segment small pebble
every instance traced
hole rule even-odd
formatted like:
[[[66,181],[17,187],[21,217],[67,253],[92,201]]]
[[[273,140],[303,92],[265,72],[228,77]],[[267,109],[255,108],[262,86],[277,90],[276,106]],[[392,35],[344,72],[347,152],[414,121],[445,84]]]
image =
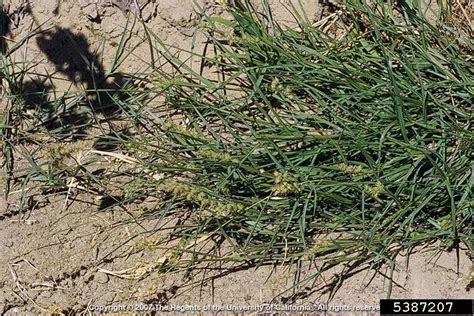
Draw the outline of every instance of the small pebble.
[[[107,274],[99,272],[99,273],[96,274],[94,278],[95,281],[100,284],[104,284],[108,282],[109,280],[109,278]]]

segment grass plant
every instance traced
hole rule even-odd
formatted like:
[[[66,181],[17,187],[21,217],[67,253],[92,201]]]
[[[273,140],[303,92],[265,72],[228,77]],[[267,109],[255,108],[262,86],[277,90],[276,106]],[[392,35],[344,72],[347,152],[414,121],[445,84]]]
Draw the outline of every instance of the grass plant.
[[[198,28],[207,35],[206,52],[186,51],[167,45],[143,23],[151,57],[141,73],[130,74],[131,82],[147,83],[147,88],[130,85],[125,99],[113,99],[120,110],[107,120],[127,121],[128,133],[109,131],[96,138],[96,146],[113,143],[115,152],[133,158],[133,163],[124,163],[101,178],[93,175],[88,164],[81,165],[80,181],[106,189],[120,176],[127,203],[153,194],[162,197],[151,214],[161,219],[185,211],[189,219],[174,227],[172,234],[182,240],[181,252],[192,255],[192,260],[182,261],[191,266],[214,262],[292,263],[312,260],[324,255],[325,262],[320,271],[303,280],[297,280],[295,286],[313,280],[320,272],[341,264],[393,265],[396,254],[437,242],[445,249],[455,249],[462,244],[473,254],[472,230],[474,167],[472,160],[474,134],[472,108],[474,85],[473,41],[468,27],[462,29],[450,23],[446,1],[440,18],[428,19],[418,1],[398,1],[398,5],[383,1],[342,0],[335,15],[316,25],[294,8],[288,8],[298,22],[298,27],[287,27],[274,20],[268,2],[263,0],[259,10],[246,1],[235,1],[225,7],[230,17],[209,16],[203,8],[198,9]],[[201,251],[184,246],[200,239],[213,244]],[[4,152],[8,154],[10,120],[3,123]],[[188,56],[201,61],[200,70],[188,65]],[[50,176],[39,163],[34,171]],[[223,245],[227,245],[225,252],[216,251]],[[53,175],[65,178],[59,170]]]

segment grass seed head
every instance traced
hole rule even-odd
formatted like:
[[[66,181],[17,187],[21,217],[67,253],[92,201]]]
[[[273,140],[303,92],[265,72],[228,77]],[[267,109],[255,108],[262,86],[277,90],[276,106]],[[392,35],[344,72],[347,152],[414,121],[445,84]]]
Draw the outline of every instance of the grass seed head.
[[[374,198],[378,198],[379,195],[385,192],[385,188],[383,184],[379,181],[378,181],[372,186],[368,186],[370,185],[365,186],[365,190],[368,194]]]
[[[345,163],[341,163],[337,165],[338,170],[339,170],[346,174],[350,175],[354,175],[359,174],[363,171],[363,167],[360,165],[349,165]]]
[[[274,184],[272,188],[272,192],[277,195],[287,195],[297,193],[301,190],[300,186],[294,177],[287,172],[282,173],[277,171],[275,171],[273,175],[274,179]]]
[[[202,158],[213,160],[217,161],[228,162],[232,160],[231,156],[228,154],[223,152],[219,152],[212,150],[199,150],[198,152],[198,156]]]
[[[46,147],[46,152],[45,157],[50,161],[53,166],[60,168],[66,168],[68,159],[75,158],[79,158],[74,156],[74,155],[78,156],[86,149],[93,147],[93,141],[87,140],[83,140],[65,144],[52,144]]]

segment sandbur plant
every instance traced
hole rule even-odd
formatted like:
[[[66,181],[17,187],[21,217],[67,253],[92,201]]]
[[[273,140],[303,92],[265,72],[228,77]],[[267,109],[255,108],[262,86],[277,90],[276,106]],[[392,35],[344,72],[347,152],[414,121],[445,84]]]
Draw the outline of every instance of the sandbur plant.
[[[461,243],[472,252],[472,188],[473,182],[472,147],[473,43],[468,30],[453,29],[448,20],[430,21],[415,3],[406,2],[397,7],[378,1],[370,5],[357,1],[345,1],[336,14],[315,26],[295,8],[288,8],[299,22],[298,27],[285,27],[274,21],[269,6],[264,1],[260,11],[245,1],[225,6],[232,18],[212,17],[202,12],[197,24],[207,35],[209,47],[204,54],[187,52],[202,61],[200,70],[190,67],[149,31],[152,51],[175,69],[173,75],[152,63],[153,90],[157,98],[135,112],[149,132],[137,125],[137,130],[153,147],[137,148],[135,154],[144,159],[145,169],[161,176],[149,178],[145,173],[133,180],[142,183],[138,191],[142,194],[150,188],[166,194],[168,213],[183,207],[189,212],[189,221],[173,230],[184,240],[193,240],[204,235],[212,236],[216,247],[222,244],[230,245],[225,253],[193,252],[193,263],[207,261],[295,262],[325,256],[324,270],[340,263],[393,263],[396,255],[420,245],[438,242],[446,249],[458,248]],[[334,32],[324,27],[326,23],[338,26]],[[316,274],[300,282],[317,278]]]
[[[194,24],[206,37],[207,44],[204,52],[178,50],[165,44],[143,23],[151,58],[144,73],[134,75],[137,81],[147,82],[146,88],[135,87],[126,101],[116,101],[120,109],[110,118],[128,122],[129,132],[101,135],[100,142],[111,142],[122,164],[118,170],[108,172],[106,182],[94,175],[93,184],[120,181],[125,204],[151,196],[160,196],[160,201],[146,213],[160,220],[180,214],[180,223],[170,229],[171,235],[181,241],[173,249],[173,258],[159,263],[177,269],[204,264],[243,262],[255,264],[270,263],[298,263],[323,258],[324,264],[308,276],[296,278],[295,286],[315,280],[322,271],[343,263],[347,274],[363,263],[376,267],[386,263],[393,269],[396,255],[412,251],[416,246],[435,244],[446,251],[465,247],[472,254],[473,173],[472,152],[473,147],[472,108],[474,85],[473,43],[470,29],[451,23],[447,15],[429,19],[417,1],[402,1],[397,5],[382,1],[342,0],[335,12],[315,24],[296,7],[287,7],[299,24],[290,27],[276,23],[266,0],[257,9],[245,0],[223,5],[228,15],[210,17],[202,7]],[[189,58],[200,60],[200,68],[189,67]]]

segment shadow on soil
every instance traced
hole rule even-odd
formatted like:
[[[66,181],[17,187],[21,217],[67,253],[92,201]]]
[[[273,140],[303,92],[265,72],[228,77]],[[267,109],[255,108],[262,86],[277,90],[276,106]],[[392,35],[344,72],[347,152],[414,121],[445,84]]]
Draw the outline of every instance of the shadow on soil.
[[[55,69],[55,73],[60,74],[73,86],[79,87],[84,93],[80,98],[63,95],[53,101],[48,101],[48,95],[57,92],[53,85],[48,83],[49,78],[24,82],[22,91],[27,106],[48,115],[43,120],[47,129],[54,129],[66,126],[76,126],[75,133],[80,135],[83,130],[77,126],[85,126],[90,116],[100,113],[109,118],[120,109],[116,101],[125,100],[128,96],[122,92],[126,84],[122,73],[108,74],[100,60],[100,55],[92,51],[86,37],[82,34],[75,34],[71,30],[59,27],[53,30],[46,31],[37,36],[36,43]],[[58,115],[59,111],[63,114]]]
[[[6,13],[4,11],[3,6],[0,5],[0,54],[3,54],[6,50],[6,44],[4,36],[5,36],[9,33],[10,27],[10,20]]]
[[[10,84],[10,89],[14,98],[19,104],[23,104],[23,111],[33,110],[41,116],[39,126],[43,126],[51,130],[65,128],[77,134],[81,133],[86,122],[94,115],[99,113],[108,118],[121,109],[117,103],[131,96],[123,91],[130,83],[121,72],[108,73],[101,61],[101,55],[92,49],[85,35],[66,28],[58,27],[53,29],[41,32],[33,38],[37,45],[46,58],[48,63],[54,67],[54,72],[43,75],[28,74],[29,69],[16,70],[14,84]],[[4,12],[3,6],[1,13],[1,47],[4,54],[8,55],[4,36],[8,34],[15,16],[27,14],[32,15],[28,2],[27,5],[17,8],[11,12]],[[56,79],[63,78],[64,86],[69,86],[68,91],[60,91],[54,86],[52,78]],[[73,88],[80,93],[68,93]],[[20,8],[24,9],[20,12],[16,12]]]

